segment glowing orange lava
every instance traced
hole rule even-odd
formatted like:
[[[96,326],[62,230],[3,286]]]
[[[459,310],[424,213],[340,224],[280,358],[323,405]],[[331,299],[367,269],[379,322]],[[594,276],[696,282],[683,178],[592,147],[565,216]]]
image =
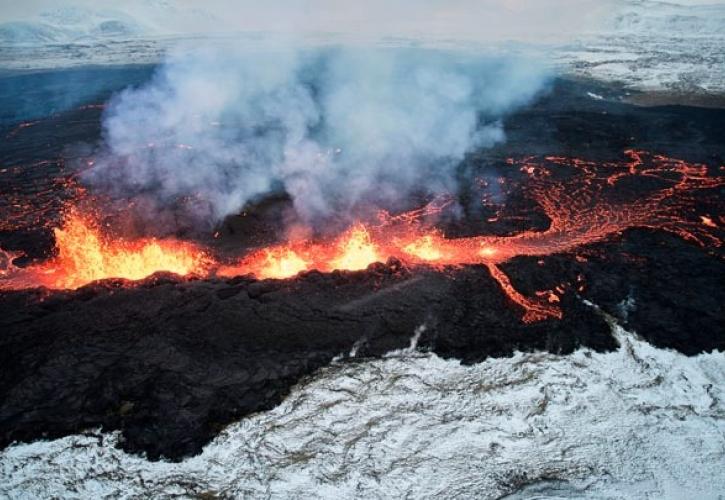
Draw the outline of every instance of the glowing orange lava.
[[[296,253],[292,250],[286,249],[279,249],[279,250],[266,251],[265,264],[256,275],[271,278],[285,278],[293,276],[308,268],[308,262],[304,260]]]
[[[247,274],[251,274],[261,279],[285,279],[296,275],[301,272],[310,268],[310,263],[303,258],[296,250],[288,247],[274,247],[252,253],[238,263],[233,265],[222,265],[216,271],[217,276],[230,277]]]
[[[597,242],[635,227],[665,230],[702,246],[720,246],[722,241],[709,229],[718,227],[709,216],[694,216],[694,191],[719,187],[725,184],[722,178],[709,176],[706,166],[637,151],[626,151],[629,162],[600,164],[577,159],[550,157],[537,161],[532,158],[507,162],[528,176],[526,190],[540,206],[550,220],[550,226],[544,231],[526,231],[507,237],[480,236],[467,238],[448,239],[420,222],[427,216],[440,212],[449,200],[436,200],[429,206],[396,216],[382,215],[380,225],[368,227],[356,226],[334,244],[295,243],[289,250],[301,256],[299,265],[293,269],[295,274],[302,270],[302,262],[307,263],[306,270],[361,269],[371,263],[393,256],[414,264],[443,265],[483,264],[512,301],[523,308],[525,322],[562,317],[559,298],[565,288],[537,291],[536,297],[528,298],[519,293],[499,265],[517,256],[542,256],[570,251],[583,245]],[[637,177],[645,177],[659,181],[658,187],[627,197],[626,181]],[[242,275],[245,271],[260,277],[282,277],[273,273],[255,271],[259,267],[243,264],[235,270]],[[558,167],[575,169],[575,174],[559,181],[551,172]]]
[[[444,256],[441,250],[441,239],[438,235],[428,234],[417,238],[411,242],[402,246],[403,251],[409,256],[422,261],[433,262],[440,261]]]
[[[517,256],[541,256],[570,251],[583,245],[599,241],[635,227],[665,230],[700,245],[720,246],[719,226],[709,215],[696,213],[695,191],[723,187],[723,177],[709,176],[706,166],[637,151],[627,151],[628,161],[621,163],[598,163],[575,159],[552,157],[506,162],[526,176],[525,191],[541,208],[551,223],[545,231],[525,231],[506,237],[484,236],[449,239],[425,222],[426,218],[439,213],[450,203],[450,199],[438,199],[425,207],[397,215],[381,214],[379,225],[356,224],[335,239],[322,241],[300,240],[254,251],[230,265],[222,265],[208,257],[209,253],[190,243],[171,240],[142,239],[130,241],[114,240],[104,234],[91,219],[69,210],[61,228],[55,230],[57,256],[48,262],[22,269],[14,267],[9,263],[15,256],[0,251],[0,290],[42,286],[53,288],[75,288],[96,280],[112,277],[139,279],[158,271],[168,271],[183,275],[192,274],[231,276],[250,274],[259,278],[285,279],[304,271],[361,270],[373,263],[395,257],[413,264],[444,266],[471,264],[483,264],[511,300],[523,309],[523,320],[528,322],[561,317],[560,298],[565,292],[564,286],[538,291],[530,299],[518,292],[499,265]],[[633,194],[631,179],[648,178],[646,185]],[[570,170],[564,180],[555,174],[558,169]],[[581,290],[582,283],[571,285]]]
[[[322,244],[307,241],[294,243],[284,246],[278,246],[254,252],[235,264],[222,266],[216,271],[216,275],[229,277],[239,275],[250,274],[262,279],[272,278],[281,279],[294,276],[303,271],[315,269],[327,272],[335,270],[361,270],[374,263],[385,259],[372,239],[367,227],[357,223],[333,242]]]
[[[139,280],[159,271],[165,271],[183,275],[205,273],[209,260],[201,249],[191,243],[172,240],[160,240],[149,238],[127,241],[106,237],[97,226],[93,218],[71,211],[65,215],[62,227],[54,230],[57,252],[56,257],[42,264],[25,268],[6,268],[5,273],[16,284],[26,284],[62,289],[74,289],[94,281],[109,278],[124,278],[130,280]]]
[[[362,225],[355,225],[339,240],[337,247],[337,253],[329,262],[327,267],[331,269],[350,270],[359,270],[364,269],[372,263],[383,260],[376,244],[372,242],[371,237],[367,229]]]

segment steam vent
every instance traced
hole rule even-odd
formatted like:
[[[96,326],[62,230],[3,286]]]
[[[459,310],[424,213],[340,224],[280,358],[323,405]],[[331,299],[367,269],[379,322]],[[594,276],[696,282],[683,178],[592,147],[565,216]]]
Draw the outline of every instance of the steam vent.
[[[0,10],[0,498],[722,498],[725,477],[725,3],[705,0],[588,0],[328,2],[132,1],[122,5],[41,0]]]

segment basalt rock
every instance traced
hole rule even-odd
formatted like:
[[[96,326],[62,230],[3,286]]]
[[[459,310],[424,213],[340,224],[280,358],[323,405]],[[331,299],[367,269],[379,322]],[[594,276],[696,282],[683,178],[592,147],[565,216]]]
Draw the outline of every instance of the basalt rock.
[[[250,277],[198,280],[159,274],[137,283],[109,280],[71,291],[32,290],[0,293],[0,447],[18,441],[58,437],[101,426],[105,431],[121,430],[125,450],[176,460],[199,452],[223,427],[251,413],[267,410],[280,403],[295,382],[334,361],[348,362],[408,348],[417,334],[417,347],[467,364],[520,351],[544,350],[565,355],[582,346],[605,352],[617,347],[606,320],[607,314],[655,345],[689,354],[725,348],[724,294],[725,262],[720,249],[704,249],[665,232],[636,229],[567,253],[538,257],[518,257],[500,265],[516,289],[526,297],[537,298],[537,292],[556,289],[562,318],[529,323],[522,321],[523,309],[506,294],[484,265],[449,268],[408,267],[394,259],[358,272],[305,273],[293,279],[258,281]],[[698,162],[721,165],[725,144],[719,130],[725,116],[723,111],[678,107],[641,109],[622,103],[590,100],[585,84],[559,81],[551,93],[506,121],[507,144],[471,155],[461,167],[462,177],[476,171],[503,176],[507,155],[560,154],[607,161],[621,156],[623,148],[641,148]],[[28,201],[28,213],[0,204],[5,222],[16,216],[23,227],[0,230],[0,247],[24,251],[28,259],[46,258],[51,253],[52,235],[32,221],[56,217],[65,191],[53,191],[69,160],[62,151],[65,144],[98,139],[100,110],[88,107],[26,127],[7,129],[0,153],[3,168],[10,167],[0,178],[0,190],[11,200]],[[476,207],[476,191],[461,189],[462,217],[448,222],[447,235],[510,234],[527,229],[544,230],[549,222],[531,200],[524,197],[505,200],[510,211],[524,216],[488,224],[489,213]],[[263,231],[284,213],[284,198],[261,203],[255,214],[227,222],[220,230],[217,250],[233,250],[274,240],[275,235]],[[244,240],[251,233],[261,241]],[[722,204],[710,212],[722,213]]]

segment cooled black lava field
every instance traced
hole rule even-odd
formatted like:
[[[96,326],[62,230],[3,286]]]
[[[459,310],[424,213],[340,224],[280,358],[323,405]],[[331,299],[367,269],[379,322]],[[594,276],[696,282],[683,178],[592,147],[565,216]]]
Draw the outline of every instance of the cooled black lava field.
[[[418,348],[470,364],[524,350],[569,353],[582,346],[605,352],[619,347],[608,323],[610,316],[653,345],[691,355],[725,348],[725,264],[722,246],[725,173],[725,110],[682,106],[638,107],[624,102],[622,90],[593,83],[560,79],[529,105],[504,119],[505,143],[469,154],[459,168],[461,177],[494,179],[511,188],[494,207],[475,204],[480,192],[465,184],[454,196],[461,208],[459,214],[441,220],[438,227],[450,238],[485,235],[508,236],[528,231],[545,231],[552,221],[528,190],[527,176],[510,163],[529,162],[545,165],[562,183],[578,172],[551,158],[574,158],[599,164],[629,162],[626,151],[636,150],[649,159],[660,156],[702,166],[711,186],[690,192],[689,210],[680,217],[694,227],[700,223],[708,238],[683,238],[683,232],[634,225],[600,240],[544,256],[521,255],[499,265],[519,294],[531,298],[540,290],[554,290],[561,316],[523,322],[524,308],[506,293],[486,265],[428,266],[391,258],[360,271],[304,272],[293,278],[258,280],[253,277],[181,277],[162,272],[138,282],[110,279],[71,290],[32,289],[0,291],[0,446],[78,433],[88,429],[121,430],[123,449],[175,461],[197,453],[227,425],[250,414],[275,408],[297,382],[337,359],[352,363],[408,347],[416,333]],[[141,82],[151,73],[148,67],[114,69],[107,87],[50,116],[35,116],[32,104],[22,107],[24,115],[2,116],[4,128],[0,130],[0,248],[23,254],[13,263],[21,268],[53,256],[52,222],[58,220],[64,203],[73,195],[64,179],[76,175],[75,167],[100,138],[103,105],[112,89]],[[181,233],[223,253],[277,241],[281,214],[290,199],[275,195],[251,205],[244,216],[230,216],[218,229],[218,235]],[[5,77],[0,98],[6,104],[19,88],[42,88],[53,79],[99,79],[94,71],[74,70]],[[669,181],[667,177],[638,176],[617,193],[634,199]],[[43,92],[25,94],[28,102],[44,100]]]

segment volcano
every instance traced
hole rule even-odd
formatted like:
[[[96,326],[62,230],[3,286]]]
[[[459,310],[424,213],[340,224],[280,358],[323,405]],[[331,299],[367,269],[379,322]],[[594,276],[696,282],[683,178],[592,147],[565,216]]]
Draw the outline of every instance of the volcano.
[[[376,210],[374,216],[329,231],[287,231],[284,221],[291,199],[275,195],[255,202],[207,232],[176,226],[174,234],[143,234],[133,225],[134,202],[119,205],[88,189],[79,177],[94,165],[93,153],[70,155],[61,145],[98,140],[103,105],[92,104],[3,130],[0,187],[3,191],[0,272],[0,363],[0,444],[63,436],[98,427],[121,431],[123,449],[173,461],[196,454],[230,422],[277,406],[299,380],[334,362],[354,362],[411,347],[470,364],[523,351],[570,353],[582,346],[605,352],[619,347],[609,325],[615,320],[654,345],[692,355],[725,347],[723,324],[723,189],[725,182],[724,142],[719,130],[725,111],[681,106],[646,108],[588,97],[603,90],[591,83],[557,80],[551,92],[506,119],[507,143],[469,154],[458,168],[475,180],[446,195],[408,200],[408,210]]]

